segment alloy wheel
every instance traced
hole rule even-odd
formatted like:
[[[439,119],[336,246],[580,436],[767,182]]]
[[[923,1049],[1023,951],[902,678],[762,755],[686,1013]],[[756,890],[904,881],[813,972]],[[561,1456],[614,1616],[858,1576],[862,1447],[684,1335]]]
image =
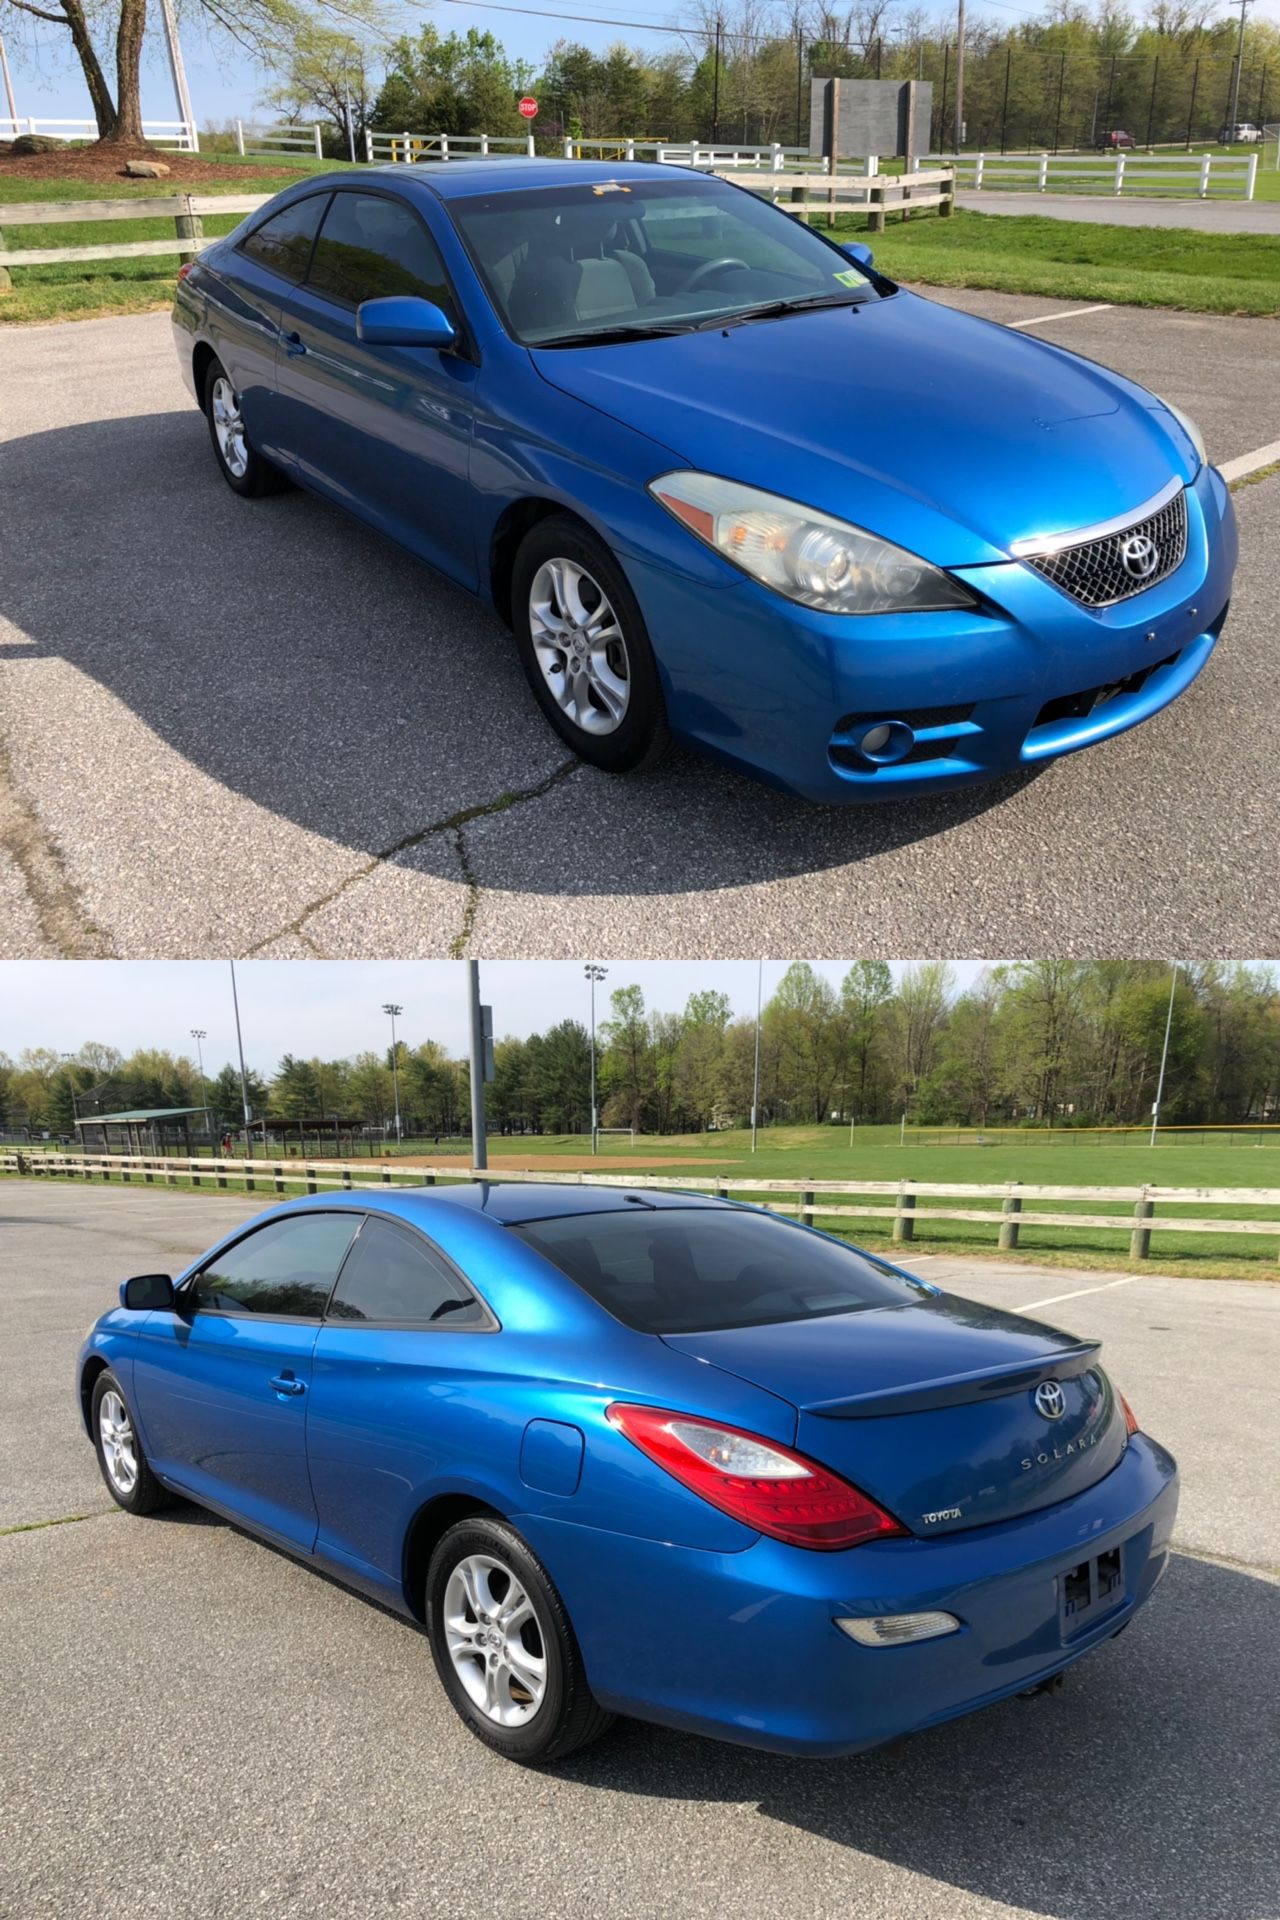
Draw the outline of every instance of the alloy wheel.
[[[138,1478],[138,1465],[134,1435],[129,1414],[119,1394],[110,1390],[103,1395],[99,1409],[99,1429],[104,1461],[112,1484],[119,1493],[127,1495],[133,1491]]]
[[[516,1575],[496,1557],[474,1553],[459,1561],[449,1573],[443,1601],[443,1626],[450,1659],[470,1700],[487,1718],[506,1728],[528,1724],[541,1706],[547,1683],[546,1646],[534,1603]]]
[[[630,676],[627,649],[618,618],[604,590],[584,567],[566,558],[550,558],[539,567],[529,588],[530,635],[540,671],[561,710],[583,731],[598,736],[611,734],[622,724],[630,700]]]
[[[214,381],[211,397],[211,406],[214,429],[220,454],[228,470],[235,479],[243,479],[248,471],[249,455],[247,439],[238,400],[229,382],[225,377],[220,376]]]

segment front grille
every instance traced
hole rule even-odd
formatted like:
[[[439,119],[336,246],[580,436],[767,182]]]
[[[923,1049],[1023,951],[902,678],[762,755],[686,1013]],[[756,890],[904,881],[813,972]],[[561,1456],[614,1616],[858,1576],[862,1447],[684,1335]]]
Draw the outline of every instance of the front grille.
[[[1028,564],[1054,585],[1085,606],[1099,608],[1110,606],[1142,591],[1169,575],[1184,560],[1187,538],[1187,513],[1185,491],[1181,490],[1153,515],[1101,537],[1028,559]]]

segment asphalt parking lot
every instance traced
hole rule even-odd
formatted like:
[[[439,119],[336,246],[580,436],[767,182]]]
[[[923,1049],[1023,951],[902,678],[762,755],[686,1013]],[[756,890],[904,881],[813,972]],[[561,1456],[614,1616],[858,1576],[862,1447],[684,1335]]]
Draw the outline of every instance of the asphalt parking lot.
[[[1280,1786],[1280,1529],[1274,1379],[1280,1352],[1280,1288],[921,1260],[930,1277],[979,1299],[1026,1308],[1105,1341],[1108,1363],[1147,1426],[1179,1454],[1185,1480],[1174,1563],[1158,1595],[1125,1635],[1088,1658],[1052,1697],[1008,1704],[867,1758],[831,1763],[785,1761],[629,1723],[553,1774],[525,1773],[486,1753],[444,1705],[420,1633],[209,1516],[185,1508],[142,1522],[111,1508],[72,1406],[72,1364],[81,1335],[126,1272],[177,1267],[250,1209],[243,1199],[5,1182],[0,1188],[0,1340],[7,1390],[0,1408],[0,1780],[0,1914],[110,1920],[294,1910],[345,1916],[495,1912],[517,1916],[931,1916],[951,1920],[1032,1915],[1058,1920],[1273,1920],[1280,1908],[1274,1817]]]
[[[509,636],[471,602],[329,508],[296,491],[260,504],[237,500],[217,477],[202,423],[180,383],[165,314],[0,332],[4,498],[0,535],[0,956],[255,954],[270,957],[625,952],[635,957],[1029,952],[1075,955],[1193,951],[1205,957],[1280,951],[1274,848],[1280,838],[1280,691],[1274,671],[1274,608],[1280,593],[1280,477],[1265,478],[1236,495],[1244,547],[1232,617],[1215,658],[1186,697],[1136,731],[1047,768],[980,789],[885,808],[816,809],[681,754],[646,776],[619,781],[570,763],[528,695]],[[1135,374],[1201,418],[1214,459],[1230,460],[1280,439],[1280,386],[1262,372],[1280,362],[1280,322],[1110,309],[1086,314],[1034,297],[947,296]]]

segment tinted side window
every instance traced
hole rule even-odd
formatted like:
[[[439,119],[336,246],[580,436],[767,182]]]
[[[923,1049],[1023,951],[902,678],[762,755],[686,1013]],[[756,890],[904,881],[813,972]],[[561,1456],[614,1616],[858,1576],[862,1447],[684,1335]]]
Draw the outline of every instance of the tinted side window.
[[[294,203],[253,231],[240,245],[240,252],[295,284],[300,283],[305,277],[313,243],[327,199],[327,195],[317,194]]]
[[[321,1318],[337,1273],[362,1217],[356,1213],[314,1213],[274,1222],[251,1233],[213,1261],[198,1275],[194,1292],[196,1307],[226,1312],[281,1317]]]
[[[432,240],[410,208],[392,199],[353,192],[336,193],[318,240],[308,278],[309,287],[353,308],[364,300],[395,295],[414,295],[431,301],[455,318],[442,261]]]
[[[389,1222],[368,1218],[345,1264],[329,1310],[330,1317],[341,1320],[445,1325],[452,1327],[488,1324],[482,1305],[418,1236]]]

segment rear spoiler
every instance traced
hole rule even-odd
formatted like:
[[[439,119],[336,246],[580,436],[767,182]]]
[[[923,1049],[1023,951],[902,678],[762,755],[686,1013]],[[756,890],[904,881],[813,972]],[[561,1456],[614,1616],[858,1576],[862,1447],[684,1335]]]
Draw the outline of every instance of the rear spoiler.
[[[921,1383],[914,1383],[839,1399],[803,1404],[801,1412],[836,1419],[856,1419],[912,1413],[993,1398],[1036,1386],[1049,1379],[1072,1379],[1088,1369],[1100,1351],[1101,1341],[1078,1341],[1031,1363],[1021,1359]]]

